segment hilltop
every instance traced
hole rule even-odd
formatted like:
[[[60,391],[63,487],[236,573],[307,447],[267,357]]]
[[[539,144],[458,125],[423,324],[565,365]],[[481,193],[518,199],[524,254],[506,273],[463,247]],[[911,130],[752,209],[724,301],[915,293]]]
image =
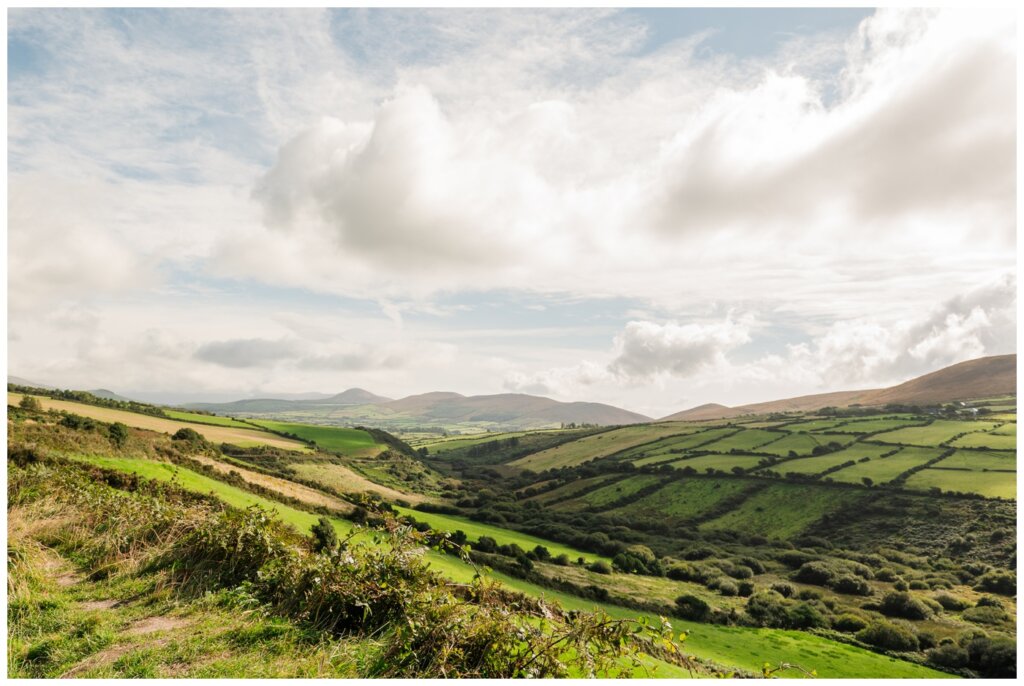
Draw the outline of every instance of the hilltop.
[[[889,404],[923,405],[1016,393],[1016,354],[980,358],[952,365],[889,388],[822,393],[732,407],[716,404],[706,404],[666,416],[662,420],[689,420],[724,419],[753,414],[767,414],[775,412],[803,412],[828,407],[848,407],[853,405],[878,406]]]

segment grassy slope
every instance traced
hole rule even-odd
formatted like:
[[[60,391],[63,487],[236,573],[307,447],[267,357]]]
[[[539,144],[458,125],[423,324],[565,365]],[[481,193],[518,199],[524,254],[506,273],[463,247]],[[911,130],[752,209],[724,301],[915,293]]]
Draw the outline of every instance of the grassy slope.
[[[38,399],[44,409],[65,411],[109,423],[120,422],[128,426],[171,434],[182,428],[191,428],[212,442],[219,443],[225,442],[241,446],[268,445],[289,450],[307,451],[304,444],[268,433],[254,428],[244,429],[233,427],[198,424],[166,419],[138,413],[72,402],[40,397]],[[8,405],[17,405],[22,396],[14,393],[8,393]]]
[[[958,434],[972,432],[989,431],[998,425],[991,422],[937,420],[926,426],[901,429],[876,435],[871,439],[883,442],[922,446],[936,446],[951,439]]]
[[[917,466],[937,457],[945,451],[941,448],[923,448],[911,446],[903,448],[895,454],[884,458],[879,457],[863,463],[859,463],[828,475],[835,481],[854,483],[860,483],[863,477],[868,477],[878,484],[886,483],[911,468]]]
[[[951,470],[933,469],[926,469],[912,475],[906,482],[906,487],[910,489],[927,490],[934,486],[946,491],[973,492],[989,497],[998,497],[1016,499],[1016,474],[1003,472],[967,472]],[[969,483],[966,479],[969,474]]]
[[[511,463],[514,466],[539,472],[548,469],[576,465],[594,458],[607,456],[634,446],[651,442],[669,435],[691,431],[692,427],[677,423],[655,424],[631,426],[589,436],[522,458]]]
[[[239,428],[247,428],[251,429],[252,425],[230,417],[211,415],[175,410],[165,409],[164,413],[174,419],[189,422]]]
[[[376,443],[370,434],[364,430],[339,427],[321,426],[266,420],[251,420],[254,424],[279,432],[293,434],[303,439],[314,441],[323,450],[357,456],[370,456],[378,454],[384,448]]]
[[[820,677],[870,678],[881,677],[933,678],[947,676],[928,668],[883,656],[801,632],[698,624],[675,620],[673,626],[692,632],[684,647],[695,656],[757,672],[765,662],[792,662],[817,671]],[[178,484],[190,490],[214,493],[230,504],[229,497],[234,498],[239,507],[264,503],[279,513],[283,519],[305,532],[316,520],[316,516],[259,497],[184,469],[178,469]],[[492,571],[491,576],[510,587],[528,594],[559,601],[565,608],[586,610],[600,608],[615,618],[630,618],[645,614],[625,608],[599,604],[545,588]],[[153,478],[169,480],[173,471],[148,461],[117,458],[82,457],[86,461],[124,471],[145,470],[141,463],[157,465],[149,471]],[[432,567],[456,581],[468,581],[475,572],[471,567],[449,556],[431,552],[428,556]],[[352,529],[345,520],[333,520],[334,526],[344,533]],[[659,669],[667,676],[684,676],[676,671],[669,672],[667,664]]]
[[[775,483],[745,500],[742,504],[727,513],[700,526],[701,530],[721,529],[759,534],[771,538],[783,539],[797,535],[820,519],[823,515],[852,500],[864,497],[866,493],[854,490],[818,487],[814,485]]]

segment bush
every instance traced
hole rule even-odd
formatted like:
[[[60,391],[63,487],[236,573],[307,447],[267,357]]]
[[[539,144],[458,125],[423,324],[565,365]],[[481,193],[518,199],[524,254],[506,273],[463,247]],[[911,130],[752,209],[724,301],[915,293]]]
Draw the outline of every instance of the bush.
[[[946,611],[960,611],[969,607],[969,603],[966,601],[948,594],[940,594],[935,597],[935,599]]]
[[[839,631],[847,633],[855,633],[864,629],[867,625],[867,621],[860,616],[849,613],[845,613],[837,617],[833,622],[833,628]]]
[[[34,396],[28,395],[24,395],[19,402],[19,407],[24,410],[40,412],[42,411],[42,407],[40,401]]]
[[[725,565],[723,570],[728,576],[739,580],[752,578],[755,575],[752,569],[743,565]]]
[[[992,607],[1003,608],[1004,606],[1002,601],[993,596],[981,596],[976,603],[976,607]]]
[[[715,581],[715,587],[722,596],[736,596],[739,592],[738,586],[733,582],[723,577],[721,577]]]
[[[786,598],[792,597],[796,591],[794,585],[784,582],[772,584],[771,589]]]
[[[824,586],[831,582],[835,576],[833,569],[826,562],[816,561],[805,563],[798,569],[793,578],[797,581],[804,583]]]
[[[967,666],[969,662],[969,655],[966,649],[954,643],[945,643],[927,652],[927,660],[929,663],[942,668],[953,669],[959,669]]]
[[[914,590],[930,590],[931,588],[930,584],[922,580],[913,580],[909,582],[909,589]]]
[[[744,580],[737,583],[738,591],[738,595],[744,597],[750,597],[754,593],[755,589],[754,583],[748,580]]]
[[[690,594],[685,594],[679,596],[675,601],[677,616],[683,619],[694,621],[705,621],[711,613],[711,608],[709,604],[697,596]]]
[[[715,549],[707,546],[702,546],[693,548],[684,552],[682,556],[685,560],[703,560],[715,556],[719,552]]]
[[[863,579],[859,577],[851,575],[844,575],[834,580],[830,585],[832,589],[840,593],[864,596],[868,596],[872,594],[872,590],[869,584]]]
[[[970,639],[965,645],[969,658],[969,666],[978,672],[981,676],[989,678],[1012,678],[1016,676],[1016,643],[1012,639],[1001,637],[992,638],[980,636]]]
[[[963,611],[962,615],[964,619],[977,623],[988,624],[999,624],[1008,618],[1008,614],[1002,609],[998,607],[986,606],[977,606]]]
[[[570,559],[568,555],[563,553],[553,558],[552,562],[557,565],[562,566],[566,566],[570,565]]]
[[[782,596],[775,591],[762,591],[750,597],[747,602],[745,611],[755,625],[767,627],[784,627],[788,625],[789,617],[787,613],[787,606]]]
[[[799,603],[788,609],[787,613],[790,627],[798,629],[806,629],[827,627],[829,623],[822,613],[813,606],[807,603]]]
[[[198,442],[202,442],[204,439],[199,433],[192,429],[187,427],[182,427],[172,436],[172,440],[177,441]]]
[[[916,651],[919,647],[919,643],[913,632],[907,628],[884,620],[873,622],[856,634],[857,639],[867,644],[887,650],[901,652]]]
[[[1016,578],[1014,573],[1003,570],[995,570],[985,574],[979,578],[975,590],[997,593],[1001,595],[1012,596],[1016,594]]]
[[[608,575],[612,574],[612,568],[608,563],[602,560],[597,560],[586,566],[589,571],[601,574]]]
[[[496,553],[498,549],[497,541],[493,538],[488,536],[481,536],[473,548],[478,551],[484,553]]]
[[[876,578],[881,581],[890,582],[896,581],[899,577],[896,571],[888,567],[884,567],[876,572]]]
[[[338,540],[336,531],[330,521],[325,517],[321,516],[316,524],[314,524],[311,530],[313,541],[313,551],[319,553],[326,552],[330,552],[336,549],[338,545]]]
[[[879,607],[880,612],[888,616],[916,620],[922,620],[928,618],[932,613],[930,608],[923,602],[903,592],[891,592],[884,597]]]
[[[111,441],[116,447],[122,447],[129,435],[129,431],[126,425],[120,422],[115,422],[108,427],[108,434]]]

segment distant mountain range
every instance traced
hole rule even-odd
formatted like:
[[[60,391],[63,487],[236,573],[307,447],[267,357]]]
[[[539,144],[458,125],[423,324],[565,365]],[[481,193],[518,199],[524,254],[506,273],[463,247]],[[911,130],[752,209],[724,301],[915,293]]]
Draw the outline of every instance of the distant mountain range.
[[[878,406],[892,403],[918,405],[997,396],[1016,393],[1016,353],[975,359],[950,366],[889,388],[825,393],[732,407],[716,404],[706,404],[666,416],[662,420],[697,420],[729,418],[744,415],[777,412],[814,410],[829,406],[846,407],[853,405]]]
[[[316,400],[249,399],[226,403],[192,403],[185,406],[223,414],[246,415],[271,415],[328,419],[332,422],[364,423],[377,426],[449,426],[459,425],[492,426],[505,429],[539,428],[566,423],[609,425],[633,424],[651,421],[649,417],[604,404],[583,402],[561,402],[547,398],[522,394],[507,394],[466,396],[451,392],[432,392],[395,400],[373,394],[363,389],[350,389],[329,398]]]

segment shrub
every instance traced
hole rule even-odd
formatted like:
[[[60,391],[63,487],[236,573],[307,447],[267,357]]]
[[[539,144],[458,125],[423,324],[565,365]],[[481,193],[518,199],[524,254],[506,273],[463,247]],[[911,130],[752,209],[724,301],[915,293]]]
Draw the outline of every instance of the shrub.
[[[790,627],[798,629],[803,629],[827,627],[829,623],[822,613],[808,603],[799,603],[788,609],[787,613]]]
[[[172,440],[176,441],[197,442],[202,442],[204,439],[199,433],[192,429],[187,427],[182,427],[172,436]]]
[[[919,647],[918,639],[909,628],[882,620],[873,622],[856,634],[859,641],[884,649],[901,652],[916,651]]]
[[[747,602],[745,611],[755,625],[767,627],[784,627],[788,625],[789,618],[787,612],[787,606],[782,596],[775,591],[762,591],[751,596]]]
[[[754,593],[755,589],[754,583],[748,580],[744,580],[737,583],[738,591],[738,595],[744,597],[750,597]]]
[[[1002,608],[990,606],[977,606],[963,611],[962,615],[964,619],[977,623],[988,624],[996,624],[1000,623],[1008,618],[1007,614]]]
[[[609,575],[613,572],[611,566],[606,562],[602,560],[597,560],[586,566],[589,571],[605,575]]]
[[[685,560],[703,560],[714,556],[719,552],[715,549],[707,546],[702,546],[693,548],[684,552],[682,556]]]
[[[847,633],[855,633],[864,629],[867,625],[867,621],[860,616],[849,613],[844,613],[836,618],[833,622],[833,629]]]
[[[997,593],[1001,595],[1011,596],[1016,594],[1016,578],[1014,573],[1003,570],[995,570],[984,574],[979,578],[975,590]]]
[[[978,636],[968,640],[965,646],[969,656],[969,666],[978,672],[981,676],[989,678],[1011,678],[1016,676],[1016,644],[1014,640],[1003,637],[990,638],[982,636]]]
[[[743,565],[725,565],[723,571],[729,576],[735,579],[741,580],[742,579],[749,579],[753,577],[754,573],[752,569]]]
[[[715,581],[715,587],[722,596],[736,596],[739,592],[738,586],[733,582],[723,577],[721,577]]]
[[[786,598],[792,597],[796,591],[794,585],[784,582],[772,584],[771,589]]]
[[[338,545],[338,540],[336,531],[330,521],[325,517],[321,516],[316,524],[311,528],[313,543],[312,547],[314,551],[319,553],[326,552],[330,552],[336,549]]]
[[[924,620],[933,614],[926,604],[905,592],[891,592],[882,599],[880,606],[880,612],[888,616],[916,620]]]
[[[948,594],[941,594],[935,597],[936,602],[946,610],[949,611],[960,611],[969,607],[969,603],[966,601]]]
[[[806,562],[798,569],[793,578],[797,581],[804,583],[818,585],[825,585],[832,581],[835,576],[833,569],[827,563],[819,561]]]
[[[909,585],[906,581],[902,579],[898,579],[894,584],[894,588],[898,591],[904,592],[909,590]]]
[[[927,661],[936,666],[949,669],[959,669],[967,666],[969,662],[969,655],[966,649],[954,643],[945,643],[927,652]]]
[[[496,553],[498,549],[497,541],[493,538],[488,536],[480,536],[474,548],[476,550],[485,553]]]
[[[108,427],[108,434],[112,443],[118,447],[122,447],[129,435],[129,431],[127,426],[120,422],[115,422]]]
[[[28,395],[24,395],[19,402],[19,407],[24,410],[40,412],[42,411],[42,406],[38,399],[34,396]]]
[[[899,578],[895,570],[889,567],[885,567],[877,571],[876,578],[881,581],[890,582],[894,582]]]
[[[922,580],[913,580],[909,582],[909,589],[914,590],[930,590],[931,588],[930,584]]]
[[[994,596],[981,596],[976,603],[976,607],[991,607],[1004,608],[1004,603]]]
[[[863,579],[859,577],[851,575],[843,575],[833,581],[829,586],[837,592],[848,594],[864,596],[868,596],[872,594],[872,590],[869,584]]]
[[[684,594],[675,599],[676,613],[680,618],[694,621],[705,621],[711,613],[711,608],[709,604],[697,596],[690,594]]]
[[[563,553],[553,558],[552,562],[557,565],[562,566],[566,566],[570,565],[570,559],[568,555]]]

